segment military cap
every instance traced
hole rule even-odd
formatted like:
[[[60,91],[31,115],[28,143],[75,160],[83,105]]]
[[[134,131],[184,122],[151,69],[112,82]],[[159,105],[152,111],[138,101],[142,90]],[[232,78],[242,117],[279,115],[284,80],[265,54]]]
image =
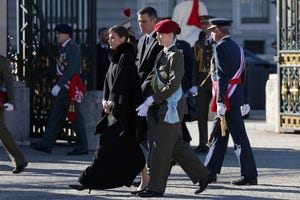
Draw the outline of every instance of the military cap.
[[[157,23],[155,27],[155,31],[161,33],[172,33],[176,31],[178,29],[179,25],[174,21],[169,19],[164,19],[166,20],[163,20]]]
[[[199,18],[201,22],[206,22],[213,18],[216,18],[214,16],[208,15],[200,15]]]
[[[209,20],[209,21],[211,25],[212,26],[208,27],[208,31],[210,29],[216,28],[214,27],[226,26],[230,26],[233,21],[231,19],[221,18],[213,18]]]
[[[55,27],[54,31],[56,31],[60,33],[69,34],[71,37],[73,33],[73,28],[67,24],[59,24]]]

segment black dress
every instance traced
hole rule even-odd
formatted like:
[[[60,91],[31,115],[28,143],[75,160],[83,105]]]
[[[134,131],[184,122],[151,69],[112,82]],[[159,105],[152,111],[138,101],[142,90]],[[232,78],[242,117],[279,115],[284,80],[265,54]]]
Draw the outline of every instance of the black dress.
[[[105,189],[126,186],[130,187],[134,179],[142,170],[145,165],[145,161],[143,153],[138,143],[142,138],[137,137],[145,131],[145,123],[144,119],[137,116],[135,109],[142,103],[141,88],[138,79],[137,69],[134,62],[134,49],[131,44],[125,43],[118,46],[117,50],[111,52],[110,56],[111,62],[104,84],[103,99],[111,101],[115,104],[112,107],[112,115],[105,114],[97,126],[96,133],[100,134],[99,142],[95,154],[94,159],[90,166],[85,169],[79,178],[79,182],[83,185],[91,189]]]

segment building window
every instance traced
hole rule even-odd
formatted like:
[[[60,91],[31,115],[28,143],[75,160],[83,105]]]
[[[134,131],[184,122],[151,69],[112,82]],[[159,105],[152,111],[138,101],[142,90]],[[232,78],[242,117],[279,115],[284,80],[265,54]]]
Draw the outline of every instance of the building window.
[[[244,23],[269,23],[269,7],[270,1],[268,0],[241,0],[240,4],[241,8],[241,22]]]
[[[158,18],[172,17],[173,10],[175,6],[175,1],[177,0],[146,0],[146,6],[150,6],[155,8],[156,9],[158,14]]]

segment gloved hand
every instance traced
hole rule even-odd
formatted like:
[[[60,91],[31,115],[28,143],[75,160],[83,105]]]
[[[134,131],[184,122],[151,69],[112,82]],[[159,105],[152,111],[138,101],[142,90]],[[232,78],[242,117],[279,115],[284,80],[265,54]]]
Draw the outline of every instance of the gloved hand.
[[[147,115],[147,114],[149,107],[146,103],[145,101],[144,103],[139,106],[136,110],[138,112],[137,115],[139,116],[146,117]]]
[[[192,86],[189,91],[190,94],[191,92],[191,95],[196,96],[198,94],[198,90],[197,86]]]
[[[52,89],[51,93],[53,96],[57,96],[61,88],[57,85],[55,85]]]
[[[152,105],[154,101],[153,96],[148,96],[150,97],[147,97],[146,101],[144,103],[149,106],[151,106]]]
[[[243,116],[247,115],[250,111],[250,105],[248,104],[243,104],[245,105],[241,106],[241,115]]]
[[[3,105],[6,111],[13,111],[14,109],[14,108],[13,104],[8,103],[4,103]]]
[[[224,115],[226,111],[226,107],[225,104],[221,103],[217,103],[217,110],[216,117],[217,117],[221,119]]]

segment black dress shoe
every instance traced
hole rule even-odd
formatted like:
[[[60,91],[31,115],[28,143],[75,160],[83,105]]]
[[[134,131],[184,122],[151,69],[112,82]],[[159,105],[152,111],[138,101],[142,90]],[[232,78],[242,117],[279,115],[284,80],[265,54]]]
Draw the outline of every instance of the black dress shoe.
[[[149,198],[154,197],[161,197],[164,195],[161,193],[157,192],[146,189],[147,190],[142,191],[144,192],[137,193],[137,196],[144,198],[149,197]]]
[[[217,182],[217,175],[212,173],[208,176],[208,182],[209,184]]]
[[[68,186],[76,190],[81,191],[87,189],[89,189],[85,186],[80,184],[81,183],[77,183],[75,184],[71,184]]]
[[[25,171],[24,170],[28,164],[27,162],[14,168],[12,172],[13,174],[17,174],[23,172],[21,171]]]
[[[71,184],[68,186],[76,190],[81,191],[87,189],[89,189],[89,192],[88,193],[90,194],[92,189],[88,188],[88,187],[83,185],[79,183],[75,183],[77,184]]]
[[[39,151],[44,152],[50,154],[51,154],[51,148],[43,146],[39,144],[33,144],[32,143],[31,148],[36,150]]]
[[[195,151],[193,152],[198,153],[207,153],[209,151],[209,147],[205,146],[199,146],[193,150]]]
[[[252,178],[252,179],[244,177],[242,177],[242,178],[236,181],[234,181],[230,182],[234,185],[255,185],[259,184],[257,182],[257,178]]]
[[[138,190],[131,192],[131,194],[135,195],[139,195],[137,194],[140,193],[146,190],[146,188],[143,189],[138,191]]]
[[[67,155],[88,155],[88,151],[87,150],[77,151],[79,150],[74,150],[72,151],[67,153]]]
[[[195,193],[196,194],[202,193],[207,187],[208,186],[209,174],[208,176],[204,178],[199,181],[199,189],[196,190]]]

